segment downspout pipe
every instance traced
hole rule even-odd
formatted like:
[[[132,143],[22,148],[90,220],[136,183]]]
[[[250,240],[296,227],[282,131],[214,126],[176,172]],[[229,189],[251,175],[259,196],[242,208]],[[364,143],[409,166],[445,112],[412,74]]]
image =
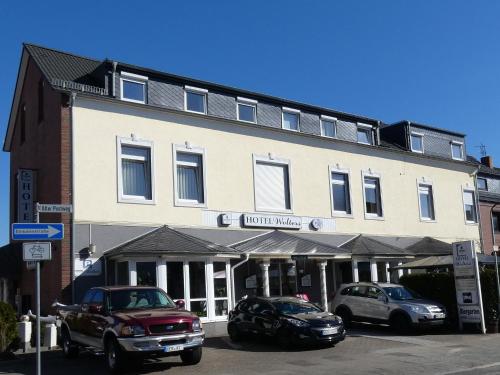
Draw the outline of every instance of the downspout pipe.
[[[116,75],[117,62],[115,61],[113,61],[112,64],[112,96],[115,97],[116,97],[116,79],[115,75]]]
[[[74,117],[73,110],[77,95],[76,92],[71,92],[69,102],[69,117],[71,136],[71,202],[73,209],[71,213],[71,230],[70,253],[71,284],[71,303],[75,304],[75,267],[74,262],[75,226],[74,222],[75,196],[75,154],[74,150],[75,142],[75,134],[73,120]]]
[[[232,294],[231,292],[232,300],[232,308],[234,308],[236,304],[235,291],[235,284],[234,277],[235,269],[248,262],[250,255],[251,254],[245,254],[245,258],[244,259],[233,266],[231,268],[231,286]]]
[[[474,180],[474,195],[475,199],[474,203],[477,211],[477,215],[478,227],[480,237],[481,253],[485,254],[484,253],[484,242],[482,233],[481,217],[479,203],[479,195],[477,185],[477,175],[479,171],[479,167],[476,167],[474,171],[471,174]]]

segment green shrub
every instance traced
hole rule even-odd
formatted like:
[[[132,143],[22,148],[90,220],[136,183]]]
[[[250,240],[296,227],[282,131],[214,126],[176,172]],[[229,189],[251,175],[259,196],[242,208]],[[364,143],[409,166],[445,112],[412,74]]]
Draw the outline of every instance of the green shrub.
[[[9,346],[16,338],[18,334],[17,328],[17,324],[16,315],[14,308],[9,304],[4,302],[0,302],[0,352],[5,352]]]
[[[496,273],[494,269],[486,269],[481,271],[480,275],[481,279],[481,286],[484,312],[486,321],[493,321],[498,320],[499,316],[498,303],[498,297],[497,284]]]

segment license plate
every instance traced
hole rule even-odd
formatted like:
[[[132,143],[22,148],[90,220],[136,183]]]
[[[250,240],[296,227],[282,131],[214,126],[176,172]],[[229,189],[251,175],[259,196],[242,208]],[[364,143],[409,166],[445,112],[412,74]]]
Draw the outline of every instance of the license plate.
[[[322,335],[328,335],[337,334],[339,329],[338,327],[332,327],[334,328],[323,329],[322,331]]]
[[[184,349],[183,345],[174,345],[170,346],[165,346],[164,348],[164,352],[169,352],[182,351]]]
[[[445,315],[444,313],[438,313],[434,315],[434,318],[437,319],[444,319]]]

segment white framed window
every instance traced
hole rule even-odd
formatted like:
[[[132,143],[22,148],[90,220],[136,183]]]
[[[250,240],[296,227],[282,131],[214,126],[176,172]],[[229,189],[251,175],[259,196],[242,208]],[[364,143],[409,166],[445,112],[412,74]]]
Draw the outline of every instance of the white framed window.
[[[330,167],[329,169],[330,177],[330,182],[332,210],[332,216],[351,216],[352,214],[351,196],[350,181],[350,174],[348,170],[334,168]]]
[[[125,203],[133,203],[154,204],[154,166],[153,168],[154,152],[153,143],[149,141],[137,140],[125,138],[117,137],[117,160],[118,182],[118,201]]]
[[[365,209],[365,219],[379,219],[383,218],[383,214],[382,197],[380,183],[380,176],[372,173],[366,173],[362,172],[363,184],[363,194]]]
[[[207,98],[208,90],[194,87],[190,86],[185,86],[185,110],[189,112],[199,113],[206,114],[207,112]]]
[[[253,155],[254,173],[254,185],[255,205],[256,211],[287,212],[291,212],[292,208],[292,199],[290,185],[290,160],[262,157]]]
[[[478,222],[477,209],[474,190],[465,188],[463,188],[463,200],[464,208],[465,222],[468,224],[475,224]]]
[[[256,117],[257,105],[257,101],[245,98],[237,97],[237,116],[238,120],[251,123],[257,123]]]
[[[462,142],[458,142],[455,141],[451,142],[451,155],[454,160],[462,160],[464,159],[463,154],[463,144]]]
[[[185,206],[206,207],[205,156],[206,154],[204,149],[200,148],[187,147],[183,145],[173,145],[174,174],[175,206]]]
[[[132,102],[146,104],[146,94],[148,77],[130,73],[125,72],[121,72],[120,77],[120,86],[121,100]]]
[[[332,117],[325,116],[321,116],[321,135],[327,137],[335,138],[336,137],[337,127],[337,119]]]
[[[282,128],[285,129],[295,131],[299,131],[300,127],[300,111],[295,109],[283,107],[282,110]]]
[[[371,125],[359,123],[357,125],[357,142],[363,144],[373,145],[374,141],[373,140],[373,128]]]
[[[434,221],[435,219],[434,199],[433,192],[433,188],[432,184],[428,182],[422,183],[417,182],[418,190],[419,209],[420,213],[420,219],[423,221]]]
[[[480,190],[487,191],[488,189],[487,179],[486,178],[482,178],[478,177],[477,180],[477,186],[478,190]]]
[[[419,153],[423,153],[424,151],[424,135],[421,133],[412,132],[410,136],[410,140],[411,150],[413,152]]]

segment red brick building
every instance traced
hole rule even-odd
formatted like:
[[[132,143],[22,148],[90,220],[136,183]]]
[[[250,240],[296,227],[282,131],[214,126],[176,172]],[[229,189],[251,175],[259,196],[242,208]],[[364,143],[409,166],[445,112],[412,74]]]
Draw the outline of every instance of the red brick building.
[[[481,224],[481,231],[484,253],[491,254],[495,246],[500,246],[500,168],[495,168],[493,164],[493,160],[490,156],[486,156],[481,159],[481,163],[477,177],[477,183]]]

